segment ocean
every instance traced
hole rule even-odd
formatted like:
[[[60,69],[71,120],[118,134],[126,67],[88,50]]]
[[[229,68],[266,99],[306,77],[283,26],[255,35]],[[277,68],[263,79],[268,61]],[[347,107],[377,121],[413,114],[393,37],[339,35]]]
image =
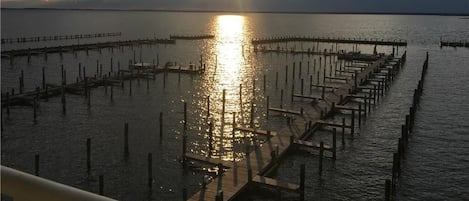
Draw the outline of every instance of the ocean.
[[[284,115],[276,115],[266,118],[265,103],[268,95],[273,104],[280,105],[280,89],[289,95],[291,88],[284,84],[285,66],[319,62],[320,55],[254,53],[251,39],[259,38],[289,36],[304,36],[396,40],[406,40],[409,46],[399,48],[397,55],[407,52],[407,62],[388,92],[372,112],[353,140],[348,138],[345,147],[340,145],[336,163],[326,159],[322,178],[318,178],[316,157],[302,153],[293,153],[281,161],[272,176],[279,180],[297,183],[300,164],[306,164],[306,200],[384,200],[384,180],[391,177],[392,153],[396,151],[401,126],[412,103],[412,94],[417,85],[425,58],[425,52],[429,52],[429,67],[421,103],[417,111],[415,128],[410,138],[396,193],[397,200],[469,200],[469,186],[469,90],[466,85],[469,75],[469,49],[440,47],[439,39],[454,41],[469,40],[469,20],[459,16],[322,14],[180,12],[55,10],[14,10],[2,9],[1,14],[1,38],[117,32],[121,32],[121,36],[98,38],[2,44],[2,50],[151,38],[167,38],[171,35],[192,35],[213,34],[215,38],[195,41],[176,40],[176,44],[147,45],[90,51],[88,55],[84,52],[48,55],[47,61],[42,55],[33,56],[29,64],[26,57],[16,57],[13,62],[2,58],[1,69],[1,83],[2,95],[13,88],[19,92],[18,78],[23,70],[26,92],[41,86],[43,66],[47,83],[59,85],[61,78],[61,64],[66,72],[68,82],[74,82],[79,75],[78,63],[85,67],[90,77],[97,73],[97,62],[107,74],[119,61],[120,69],[126,69],[130,60],[151,63],[156,60],[162,65],[172,61],[180,65],[199,64],[201,58],[208,67],[203,75],[169,74],[164,84],[162,73],[150,80],[148,89],[146,79],[132,81],[132,91],[130,96],[128,81],[123,88],[114,86],[113,102],[104,87],[92,89],[91,107],[83,96],[66,94],[67,112],[63,116],[60,96],[39,103],[37,122],[33,121],[32,107],[12,106],[9,116],[2,108],[1,164],[34,174],[34,155],[40,154],[40,176],[52,180],[96,193],[98,189],[98,175],[104,175],[106,196],[120,200],[180,200],[183,188],[187,188],[190,196],[198,190],[205,174],[213,175],[214,169],[194,169],[185,173],[180,165],[183,130],[183,102],[187,103],[188,151],[200,155],[208,155],[208,122],[214,122],[214,150],[210,151],[211,157],[231,161],[243,160],[244,154],[243,133],[237,132],[234,141],[231,137],[233,112],[239,125],[250,125],[251,104],[255,106],[253,113],[253,125],[258,128],[277,130],[287,125]],[[153,190],[147,188],[147,153],[153,153]],[[91,174],[86,173],[86,138],[92,141]],[[123,154],[124,123],[129,125],[129,156]],[[287,48],[306,49],[315,47],[315,43],[290,42]],[[297,109],[309,104],[292,102],[285,97],[284,107]],[[159,117],[161,111],[164,117],[164,133],[160,140]],[[372,53],[373,45],[359,45],[358,49],[365,53]],[[392,53],[392,47],[377,46],[377,52]],[[225,115],[221,115],[223,90],[226,91]],[[319,44],[319,49],[335,49],[334,44]],[[339,44],[338,49],[352,50],[352,45]],[[207,99],[210,99],[210,117],[207,116]],[[270,200],[261,196],[253,196],[253,200]],[[273,81],[279,72],[279,88]],[[300,78],[287,83],[300,85]],[[267,80],[264,92],[263,85],[264,76]],[[278,48],[275,44],[267,48]],[[281,49],[286,44],[278,44]]]

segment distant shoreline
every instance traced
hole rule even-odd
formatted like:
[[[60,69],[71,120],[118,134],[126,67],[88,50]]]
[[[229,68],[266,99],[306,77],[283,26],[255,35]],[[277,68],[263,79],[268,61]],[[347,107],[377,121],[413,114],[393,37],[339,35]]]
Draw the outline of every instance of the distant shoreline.
[[[108,11],[141,12],[178,12],[201,13],[261,13],[284,14],[341,14],[348,15],[346,14],[361,15],[423,15],[446,16],[469,16],[469,13],[409,13],[387,12],[317,12],[295,11],[244,11],[222,10],[188,10],[166,9],[103,9],[81,8],[3,8],[2,6],[1,10],[58,10],[81,11]]]

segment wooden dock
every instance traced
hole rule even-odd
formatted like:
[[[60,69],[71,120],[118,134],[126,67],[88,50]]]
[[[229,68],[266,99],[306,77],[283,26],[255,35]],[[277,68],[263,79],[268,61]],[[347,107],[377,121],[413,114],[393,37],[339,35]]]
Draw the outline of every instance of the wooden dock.
[[[13,38],[2,38],[1,40],[1,44],[10,43],[24,43],[35,42],[50,41],[65,40],[86,39],[93,38],[112,37],[121,36],[121,32],[113,32],[109,33],[97,33],[83,34],[63,35],[42,36],[23,37]]]
[[[105,48],[114,48],[126,46],[133,46],[155,44],[175,44],[177,40],[171,39],[160,39],[154,38],[156,39],[143,39],[119,41],[114,41],[94,43],[81,44],[73,45],[59,46],[36,48],[21,49],[1,51],[2,58],[12,59],[12,58],[20,56],[27,56],[44,55],[52,53],[61,53],[70,52],[74,53],[78,51],[85,51],[87,52],[91,50],[99,50]]]
[[[187,40],[197,40],[212,39],[216,36],[214,35],[209,34],[205,34],[203,35],[170,35],[170,39]]]
[[[262,38],[252,39],[252,44],[254,45],[274,43],[297,42],[309,42],[332,43],[355,44],[377,45],[390,46],[407,46],[407,41],[403,40],[388,40],[386,41],[384,40],[360,38],[325,38],[321,37],[299,36],[284,36],[282,37],[278,37]]]
[[[245,190],[247,186],[254,184],[266,185],[271,187],[298,193],[300,196],[300,200],[304,200],[304,178],[299,177],[300,185],[286,183],[268,178],[264,176],[270,169],[276,165],[277,161],[287,154],[290,149],[298,146],[316,149],[319,147],[326,150],[333,150],[330,146],[320,146],[315,143],[306,141],[311,134],[311,128],[316,128],[322,124],[337,126],[335,123],[329,123],[321,119],[320,114],[317,110],[307,110],[307,116],[302,112],[287,110],[289,109],[271,108],[267,110],[284,113],[297,115],[300,117],[295,119],[286,127],[278,131],[276,135],[271,137],[266,141],[264,146],[257,146],[252,150],[247,150],[245,159],[235,163],[232,168],[227,170],[221,175],[187,200],[194,201],[218,201],[222,200],[227,201],[233,200],[236,196]],[[339,95],[347,97],[350,90],[354,91],[358,90],[353,81],[349,81],[336,90],[334,94],[329,93],[324,99],[324,101],[319,101],[315,108],[319,108],[327,112],[327,108],[334,108],[329,104],[340,103]],[[372,72],[377,72],[384,64],[392,59],[390,56],[382,56],[367,68],[355,76],[359,80],[366,80]],[[308,121],[312,121],[310,129],[305,128],[304,125]],[[350,128],[354,125],[349,123],[346,127]],[[251,132],[257,132],[252,129],[245,129]],[[405,62],[405,53],[401,61]],[[332,158],[336,158],[334,150]],[[322,151],[320,151],[320,156],[322,156]],[[299,174],[304,175],[304,172]]]

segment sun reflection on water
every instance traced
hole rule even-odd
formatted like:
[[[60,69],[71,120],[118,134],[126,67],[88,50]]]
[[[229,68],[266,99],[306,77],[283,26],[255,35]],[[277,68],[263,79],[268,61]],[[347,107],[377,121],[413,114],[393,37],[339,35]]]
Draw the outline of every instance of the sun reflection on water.
[[[240,153],[235,155],[233,151],[235,149],[239,150],[242,146],[241,133],[235,131],[235,137],[233,140],[232,125],[234,112],[238,123],[244,120],[239,120],[242,116],[244,105],[248,105],[252,98],[252,94],[245,92],[249,90],[245,86],[250,86],[252,73],[246,59],[249,53],[244,47],[248,45],[250,40],[247,29],[247,21],[244,16],[234,15],[219,15],[213,20],[210,28],[216,37],[214,43],[209,47],[212,54],[207,56],[211,63],[206,72],[201,96],[210,97],[210,116],[207,120],[207,115],[201,115],[208,121],[212,121],[214,125],[212,141],[213,151],[208,151],[208,147],[202,149],[207,151],[201,151],[214,158],[221,158],[224,160],[232,160],[239,157],[236,155],[243,155]],[[225,89],[225,108],[223,114],[223,92]],[[206,101],[198,104],[207,109]],[[208,128],[207,130],[206,139],[209,139]],[[240,91],[240,85],[244,86],[241,93]],[[240,100],[240,92],[242,95]]]

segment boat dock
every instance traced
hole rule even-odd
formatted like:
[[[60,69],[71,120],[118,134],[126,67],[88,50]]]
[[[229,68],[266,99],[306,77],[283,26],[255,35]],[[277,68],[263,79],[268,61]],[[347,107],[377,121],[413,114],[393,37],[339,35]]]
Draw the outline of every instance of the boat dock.
[[[308,42],[331,43],[354,44],[378,45],[387,46],[407,46],[407,41],[403,40],[380,40],[376,39],[356,38],[326,38],[320,37],[298,36],[284,36],[282,37],[278,37],[262,38],[252,39],[252,44],[255,45],[274,43],[298,42]]]
[[[267,135],[267,139],[263,145],[258,144],[252,149],[246,148],[246,157],[240,161],[233,161],[229,168],[220,168],[217,177],[208,184],[204,183],[202,189],[187,200],[194,201],[213,200],[217,201],[232,200],[251,185],[261,185],[265,187],[270,187],[277,190],[280,198],[283,191],[298,194],[301,201],[304,201],[305,181],[305,165],[301,166],[298,179],[298,184],[293,184],[269,178],[268,174],[276,165],[290,150],[311,148],[315,150],[314,155],[319,156],[320,168],[322,172],[322,161],[325,156],[325,149],[331,153],[330,158],[335,161],[336,145],[336,130],[333,128],[333,145],[326,145],[322,142],[316,143],[308,140],[318,128],[331,126],[342,128],[342,140],[344,144],[344,135],[349,134],[353,136],[355,125],[355,116],[358,116],[358,126],[360,126],[362,117],[371,107],[371,97],[374,105],[384,92],[407,58],[405,52],[401,59],[386,55],[381,55],[367,67],[362,69],[352,76],[348,76],[347,82],[341,84],[333,93],[329,93],[321,98],[317,98],[316,104],[310,108],[302,108],[301,112],[285,109],[271,108],[267,101],[267,110],[283,113],[287,115],[296,115],[298,118],[288,118],[288,126],[278,131],[273,135],[269,135],[267,131],[260,131],[238,125],[233,129],[260,135]],[[351,122],[346,124],[343,118],[343,124],[335,123],[333,119],[327,119],[341,110],[351,111]],[[353,108],[344,104],[361,97],[357,94],[366,94],[364,99],[365,107]],[[369,86],[374,89],[358,87],[362,85]],[[306,97],[301,96],[295,95],[295,97],[302,98]],[[384,79],[375,79],[379,77]],[[321,84],[325,86],[326,82]]]

